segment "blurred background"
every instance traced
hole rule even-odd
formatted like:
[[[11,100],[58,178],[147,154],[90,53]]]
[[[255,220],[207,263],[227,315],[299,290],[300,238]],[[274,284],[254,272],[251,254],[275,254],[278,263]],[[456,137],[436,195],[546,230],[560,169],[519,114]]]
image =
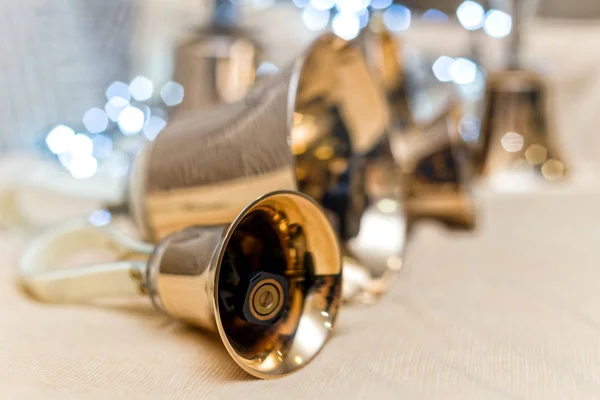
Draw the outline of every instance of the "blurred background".
[[[507,1],[410,0],[401,2],[388,0],[113,0],[4,0],[1,5],[0,82],[4,95],[0,101],[0,155],[32,151],[50,160],[76,178],[85,179],[101,174],[112,177],[126,176],[131,154],[142,142],[153,140],[166,125],[178,107],[198,91],[193,82],[179,82],[176,75],[177,48],[190,37],[207,28],[226,29],[259,44],[261,53],[256,75],[270,74],[285,66],[319,33],[330,30],[344,39],[354,39],[375,17],[402,40],[406,63],[428,96],[412,97],[414,117],[424,119],[435,113],[447,94],[457,92],[468,107],[460,135],[466,141],[476,141],[480,125],[479,103],[483,96],[487,71],[501,68],[507,63],[509,39],[514,28],[512,3]],[[595,111],[600,101],[600,50],[596,43],[599,31],[600,2],[540,0],[527,2],[520,35],[523,58],[528,65],[547,76],[553,90],[553,106],[551,114],[562,149],[573,170],[584,175],[595,170],[600,149]],[[234,100],[244,94],[221,88],[223,99]]]

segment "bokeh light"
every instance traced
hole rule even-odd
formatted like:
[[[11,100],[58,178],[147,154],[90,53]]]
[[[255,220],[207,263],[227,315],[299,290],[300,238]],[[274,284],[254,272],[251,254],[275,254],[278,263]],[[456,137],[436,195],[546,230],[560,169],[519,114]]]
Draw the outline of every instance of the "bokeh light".
[[[508,14],[502,11],[498,10],[490,10],[486,15],[483,27],[485,32],[490,36],[496,38],[501,38],[505,37],[510,34],[512,27],[512,17]]]
[[[318,10],[329,10],[335,6],[335,4],[333,0],[310,0],[310,5],[314,8]]]
[[[449,72],[452,77],[453,81],[457,84],[468,84],[474,82],[477,74],[477,65],[473,61],[463,58],[457,58],[452,64],[449,69]]]
[[[149,140],[153,141],[166,125],[166,121],[162,118],[158,116],[152,116],[149,120],[143,127],[143,132],[145,137]]]
[[[124,99],[129,102],[131,95],[129,89],[129,85],[123,82],[119,81],[115,81],[108,87],[105,93],[108,100],[111,100],[112,98],[119,97]]]
[[[329,22],[330,12],[329,10],[318,10],[310,6],[303,10],[302,15],[302,19],[305,25],[309,30],[314,31],[318,31],[322,30],[326,28]]]
[[[108,125],[108,118],[107,113],[103,110],[99,108],[94,107],[86,111],[83,117],[82,121],[86,129],[91,133],[98,133],[102,132],[106,130]]]
[[[165,105],[170,106],[174,106],[179,104],[183,101],[184,95],[184,89],[182,85],[176,82],[169,81],[162,87],[160,92],[160,96]]]
[[[104,108],[107,115],[110,120],[114,122],[118,121],[120,113],[129,106],[129,101],[123,97],[117,96],[109,99]]]
[[[350,40],[356,37],[360,30],[360,20],[358,15],[354,13],[346,12],[340,12],[333,18],[332,23],[332,29],[335,34],[340,37],[346,40]]]
[[[447,14],[437,9],[429,9],[422,14],[421,19],[425,21],[438,22],[445,22],[449,21],[449,18]]]
[[[450,70],[451,66],[453,65],[455,60],[451,57],[445,56],[441,56],[436,59],[432,66],[432,70],[435,76],[439,81],[444,82],[449,82],[453,80]]]
[[[392,4],[393,0],[372,0],[370,5],[371,5],[372,8],[376,10],[384,9],[388,7]]]
[[[69,152],[73,157],[86,156],[91,156],[93,153],[93,143],[91,138],[84,134],[76,134],[73,138],[71,148]]]
[[[143,111],[136,107],[130,106],[124,109],[120,114],[118,120],[118,124],[121,131],[124,135],[132,135],[136,134],[142,130],[144,124],[145,118]]]
[[[479,4],[473,1],[468,0],[461,3],[456,12],[457,17],[460,23],[465,29],[470,30],[475,30],[481,28],[483,24],[485,13],[484,8]]]
[[[401,5],[391,5],[383,14],[383,20],[385,25],[390,31],[395,32],[403,31],[409,28],[411,21],[411,14],[410,10],[406,7]]]
[[[133,98],[138,101],[143,101],[147,100],[152,96],[153,90],[153,83],[147,78],[142,76],[138,76],[133,79],[129,85],[128,89]]]
[[[75,133],[71,128],[64,125],[58,125],[50,131],[46,137],[46,143],[51,152],[55,154],[61,154],[69,152],[72,146]]]

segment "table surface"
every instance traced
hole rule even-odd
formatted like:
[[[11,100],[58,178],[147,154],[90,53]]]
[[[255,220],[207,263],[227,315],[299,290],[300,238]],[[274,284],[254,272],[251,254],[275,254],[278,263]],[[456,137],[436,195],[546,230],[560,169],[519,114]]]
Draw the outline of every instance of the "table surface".
[[[91,305],[50,305],[37,303],[22,293],[15,283],[16,263],[26,238],[10,231],[0,231],[0,385],[3,399],[92,399],[181,399],[185,398],[260,399],[279,395],[296,398],[475,398],[600,398],[600,252],[596,242],[600,234],[600,185],[576,182],[532,193],[502,194],[481,188],[475,191],[480,203],[480,218],[476,233],[451,233],[430,222],[416,227],[409,244],[405,265],[391,291],[372,307],[344,307],[334,335],[320,354],[308,367],[282,380],[262,381],[251,378],[232,361],[218,339],[158,314],[144,298]],[[58,212],[73,213],[74,201],[60,206]],[[44,199],[38,204],[57,214],[56,204],[50,206]]]

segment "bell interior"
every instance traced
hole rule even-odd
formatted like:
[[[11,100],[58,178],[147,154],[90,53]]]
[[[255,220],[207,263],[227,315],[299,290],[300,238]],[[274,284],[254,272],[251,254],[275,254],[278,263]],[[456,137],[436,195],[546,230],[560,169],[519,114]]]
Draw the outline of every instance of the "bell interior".
[[[296,210],[288,210],[272,201],[266,204],[260,204],[247,211],[232,230],[223,248],[219,266],[216,297],[221,331],[235,360],[244,368],[256,376],[271,377],[285,374],[301,367],[314,357],[329,335],[339,304],[341,281],[339,255],[332,259],[338,267],[321,264],[331,262],[321,256],[320,245],[329,246],[331,252],[338,249],[333,232],[329,226],[331,242],[324,241],[315,246],[311,241],[320,239],[306,232],[313,229],[302,222],[304,215]],[[319,213],[320,223],[327,223],[326,218]]]

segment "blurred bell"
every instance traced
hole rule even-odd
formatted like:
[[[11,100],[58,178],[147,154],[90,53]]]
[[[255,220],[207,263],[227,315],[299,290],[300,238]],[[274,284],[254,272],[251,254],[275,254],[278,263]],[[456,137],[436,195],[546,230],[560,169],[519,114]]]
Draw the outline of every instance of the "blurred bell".
[[[382,25],[374,22],[357,39],[366,55],[372,70],[386,92],[391,122],[390,138],[394,155],[404,174],[403,184],[407,215],[409,225],[421,219],[430,219],[439,221],[452,228],[470,229],[474,227],[476,213],[473,199],[470,192],[468,183],[471,177],[465,146],[457,131],[462,117],[462,109],[458,103],[453,101],[443,107],[434,118],[425,123],[417,123],[413,117],[411,109],[416,93],[416,83],[408,71],[408,63],[400,41]]]
[[[216,331],[234,361],[247,372],[259,378],[275,378],[289,374],[305,366],[315,357],[331,334],[341,300],[341,254],[335,233],[319,206],[306,196],[295,192],[280,191],[266,195],[246,206],[229,224],[203,227],[190,227],[166,236],[156,247],[136,242],[109,227],[97,228],[86,222],[63,225],[35,239],[27,249],[21,260],[21,282],[27,291],[40,301],[59,303],[71,303],[108,297],[147,294],[156,309],[171,317],[211,331]],[[77,250],[90,250],[104,248],[120,252],[119,261],[68,269],[64,267],[65,257]]]
[[[209,107],[222,102],[230,103],[241,99],[255,82],[257,66],[261,57],[261,50],[258,44],[252,38],[250,34],[236,27],[236,6],[228,1],[217,1],[209,27],[196,30],[192,36],[182,41],[176,49],[174,73],[174,80],[182,85],[185,89],[185,95],[182,104],[178,107],[177,112],[192,111]]]
[[[405,174],[406,202],[408,218],[410,223],[423,219],[436,220],[453,229],[471,229],[475,227],[476,217],[476,208],[469,184],[472,174],[465,145],[459,134],[458,128],[463,115],[462,107],[457,103],[449,103],[433,121],[422,125],[416,125],[403,134],[393,135],[392,140],[393,148]]]
[[[567,169],[556,142],[554,114],[551,106],[553,102],[550,84],[544,75],[522,66],[520,55],[524,8],[528,2],[521,0],[513,0],[513,29],[509,38],[510,44],[508,68],[502,71],[489,73],[485,91],[484,108],[479,139],[479,152],[475,154],[477,175],[496,179],[533,178],[544,181],[554,181],[564,178]]]

